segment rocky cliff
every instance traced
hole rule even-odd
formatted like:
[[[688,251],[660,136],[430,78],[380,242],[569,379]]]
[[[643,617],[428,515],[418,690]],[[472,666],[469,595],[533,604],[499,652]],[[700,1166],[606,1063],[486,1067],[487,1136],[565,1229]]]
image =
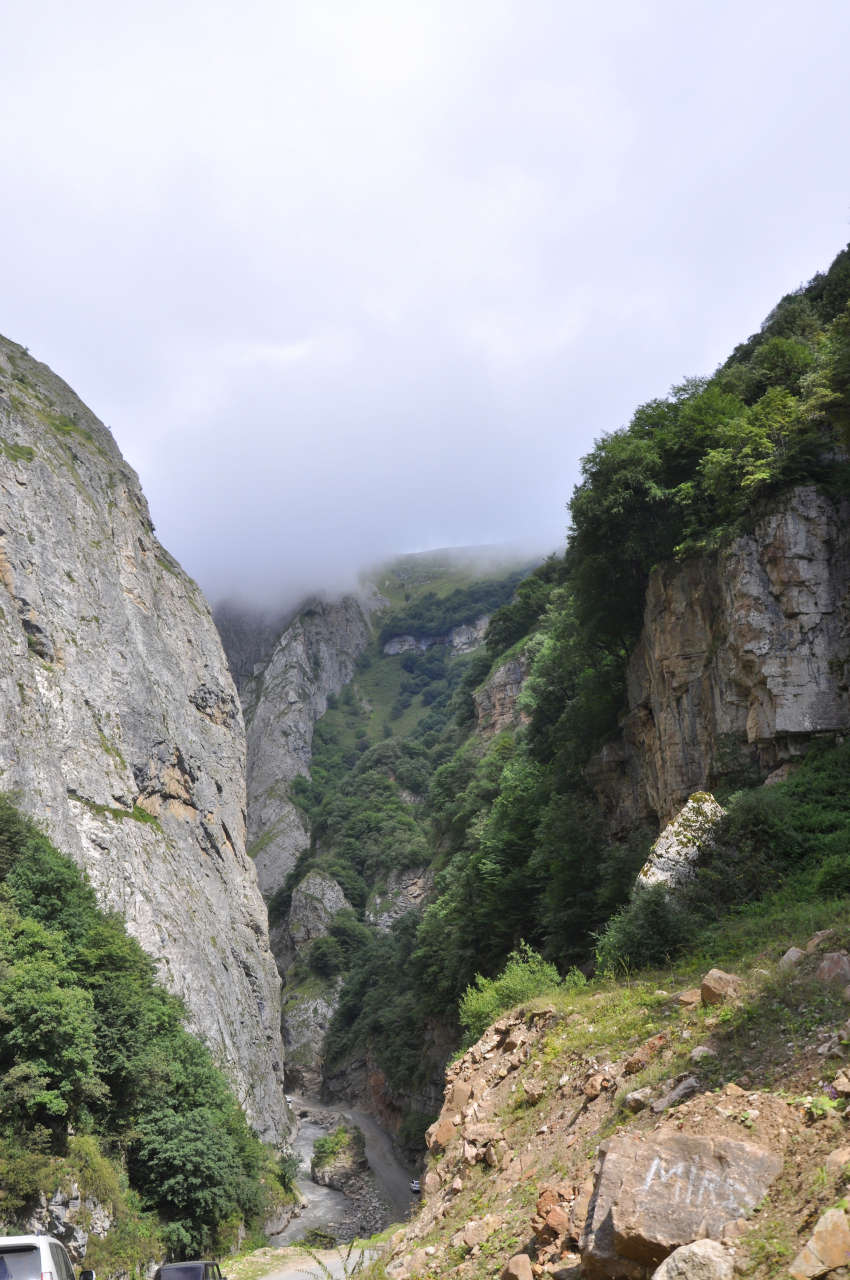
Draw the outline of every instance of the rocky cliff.
[[[249,1117],[266,1139],[279,1140],[286,1130],[279,1023],[279,981],[268,945],[266,913],[245,848],[245,742],[241,711],[209,610],[199,590],[157,541],[136,475],[123,459],[111,435],[61,380],[12,342],[0,339],[0,700],[4,729],[0,742],[0,785],[42,823],[56,844],[86,870],[102,904],[123,914],[130,932],[157,958],[163,982],[186,1000],[191,1022],[229,1074]]]
[[[499,665],[482,685],[474,691],[476,729],[483,737],[491,737],[507,729],[516,729],[528,723],[528,716],[519,705],[519,695],[529,670],[528,660],[523,652]]]
[[[748,773],[763,777],[800,754],[814,735],[836,733],[850,726],[848,679],[850,619],[850,508],[845,500],[838,504],[813,487],[799,487],[778,510],[758,523],[752,535],[738,539],[720,553],[658,568],[649,580],[643,633],[628,668],[628,708],[619,737],[592,762],[588,774],[618,829],[647,817],[663,824],[681,808],[690,793],[709,788],[718,777]]]
[[[243,684],[242,697],[246,717],[248,752],[248,838],[262,892],[269,897],[281,888],[300,851],[309,844],[309,836],[294,805],[290,802],[288,788],[294,778],[308,774],[314,726],[326,709],[329,694],[338,693],[352,678],[357,657],[368,645],[371,635],[368,618],[378,598],[348,596],[337,602],[314,601],[305,606],[280,635],[266,664]]]

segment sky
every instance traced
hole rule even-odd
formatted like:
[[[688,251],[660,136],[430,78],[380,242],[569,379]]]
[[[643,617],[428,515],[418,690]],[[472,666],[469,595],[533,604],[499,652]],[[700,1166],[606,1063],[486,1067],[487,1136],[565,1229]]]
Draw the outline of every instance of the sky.
[[[691,375],[711,372],[785,294],[825,267],[850,238],[850,7],[845,0],[705,0],[581,0],[144,0],[43,0],[38,6],[5,3],[3,15],[0,128],[0,330],[52,366],[109,426],[142,481],[160,539],[215,600],[227,595],[270,604],[348,585],[360,567],[405,551],[517,541],[547,550],[562,546],[581,457],[600,435],[627,423],[635,407]]]

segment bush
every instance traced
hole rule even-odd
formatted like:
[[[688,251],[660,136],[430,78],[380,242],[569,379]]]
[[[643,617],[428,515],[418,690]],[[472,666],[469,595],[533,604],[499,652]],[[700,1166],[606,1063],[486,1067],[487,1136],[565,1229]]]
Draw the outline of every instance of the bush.
[[[479,1038],[487,1027],[503,1012],[527,1000],[548,994],[561,985],[561,979],[555,966],[543,960],[539,954],[524,942],[510,954],[504,969],[496,978],[488,979],[479,974],[475,978],[474,984],[467,987],[459,1002],[459,1019],[466,1033],[465,1041],[470,1043]],[[573,974],[572,985],[578,985]]]
[[[684,943],[694,924],[690,915],[671,895],[664,884],[637,889],[631,902],[613,917],[599,935],[596,948],[596,967],[603,972],[613,972],[660,964],[677,952]]]

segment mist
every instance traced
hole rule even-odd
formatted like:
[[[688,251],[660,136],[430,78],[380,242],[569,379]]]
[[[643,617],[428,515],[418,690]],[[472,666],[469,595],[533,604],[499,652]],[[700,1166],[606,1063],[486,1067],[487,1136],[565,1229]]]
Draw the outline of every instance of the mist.
[[[660,0],[589,7],[556,0],[399,3],[395,0],[249,0],[238,9],[219,3],[18,6],[4,17],[0,142],[7,199],[0,206],[5,271],[1,329],[61,373],[113,430],[123,453],[139,472],[161,540],[214,600],[237,596],[268,607],[352,585],[363,566],[428,547],[524,542],[544,552],[563,546],[569,495],[593,439],[626,423],[635,407],[690,375],[710,373],[786,293],[826,266],[848,240],[850,83],[846,74],[850,13],[845,2],[718,4],[701,8]]]

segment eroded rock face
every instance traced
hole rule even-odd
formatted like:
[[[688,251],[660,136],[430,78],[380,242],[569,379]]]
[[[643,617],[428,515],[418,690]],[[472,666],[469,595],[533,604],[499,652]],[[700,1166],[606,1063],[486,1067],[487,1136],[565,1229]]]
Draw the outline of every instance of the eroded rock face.
[[[334,603],[315,601],[303,608],[278,639],[267,662],[243,688],[248,744],[248,842],[254,858],[261,891],[269,898],[282,887],[300,852],[309,845],[309,835],[289,795],[289,786],[296,777],[308,775],[315,724],[327,708],[328,694],[339,692],[352,678],[357,657],[368,646],[370,635],[368,616],[381,598],[348,596]]]
[[[518,698],[529,669],[527,658],[522,653],[499,666],[473,695],[475,706],[476,730],[485,737],[491,737],[507,729],[514,729],[528,722],[529,716],[518,706]]]
[[[197,587],[158,543],[137,478],[106,429],[60,379],[14,344],[0,338],[0,706],[0,789],[17,792],[22,807],[43,823],[53,842],[86,870],[101,904],[122,914],[132,935],[158,960],[161,980],[187,1002],[191,1028],[202,1035],[231,1076],[249,1117],[266,1139],[278,1140],[286,1132],[279,1025],[279,982],[268,944],[266,913],[245,848],[245,741],[241,711],[207,604]]]
[[[391,637],[383,646],[383,653],[388,656],[392,656],[411,651],[423,652],[435,645],[445,645],[453,649],[456,653],[463,654],[471,652],[482,644],[490,619],[490,615],[483,615],[472,623],[462,624],[450,629],[446,634],[431,636],[416,636],[407,634]]]
[[[429,868],[414,868],[390,872],[385,891],[375,894],[367,906],[365,920],[383,933],[389,931],[394,923],[411,910],[422,910],[433,886],[433,874]]]
[[[628,668],[628,710],[620,736],[592,761],[587,774],[619,830],[645,818],[667,823],[694,791],[708,790],[713,779],[748,764],[764,776],[801,753],[813,735],[844,731],[850,724],[846,636],[850,617],[850,503],[836,503],[810,485],[793,491],[781,510],[759,522],[753,535],[738,539],[719,554],[657,569],[649,579],[643,631]]]

